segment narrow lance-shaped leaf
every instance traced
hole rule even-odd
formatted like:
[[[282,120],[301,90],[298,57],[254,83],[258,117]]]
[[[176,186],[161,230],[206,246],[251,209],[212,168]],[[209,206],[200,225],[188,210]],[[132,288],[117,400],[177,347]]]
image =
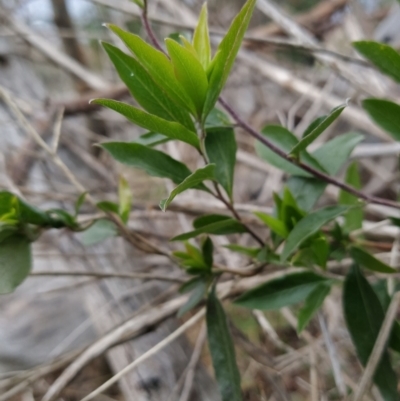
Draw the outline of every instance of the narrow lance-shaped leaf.
[[[297,156],[303,151],[329,127],[339,116],[347,105],[348,104],[344,104],[337,107],[332,110],[326,117],[321,120],[317,120],[318,123],[316,125],[308,134],[304,136],[300,142],[291,150],[291,154]]]
[[[113,142],[100,144],[101,146],[109,152],[114,159],[121,163],[143,170],[152,176],[171,179],[174,183],[179,184],[187,177],[192,174],[186,165],[174,159],[168,155],[162,152],[137,143]]]
[[[316,233],[327,223],[349,210],[347,206],[329,206],[309,214],[301,219],[291,232],[288,237],[281,255],[281,261],[284,262],[303,242]]]
[[[208,82],[206,74],[199,60],[193,55],[191,51],[171,39],[167,38],[165,42],[170,56],[175,69],[175,73],[178,80],[188,95],[189,95],[196,107],[197,117],[201,116],[208,88]]]
[[[176,79],[173,66],[167,56],[147,43],[139,36],[123,30],[112,24],[106,26],[115,33],[120,38],[139,61],[150,74],[160,87],[164,88],[167,95],[176,103],[185,109],[195,114],[195,106],[193,102],[183,89]]]
[[[363,108],[365,109],[374,122],[390,134],[396,141],[400,141],[400,105],[384,99],[365,99],[362,103]]]
[[[381,328],[384,318],[384,313],[381,305],[374,291],[357,266],[354,266],[346,278],[343,290],[343,304],[345,320],[358,356],[364,367],[367,363]],[[374,378],[374,382],[379,389],[382,396],[385,401],[398,401],[399,397],[397,390],[397,379],[396,374],[393,370],[388,352],[385,350],[375,371]]]
[[[257,0],[248,0],[243,7],[232,23],[227,33],[218,47],[216,54],[212,63],[212,67],[211,74],[209,78],[209,87],[203,113],[203,121],[214,106],[226,82],[240,47],[252,15]]]
[[[363,211],[361,207],[359,199],[355,196],[341,189],[339,197],[339,203],[345,205],[350,205],[359,206],[351,209],[344,215],[345,221],[343,228],[346,232],[350,232],[361,228],[363,220]],[[361,184],[360,177],[358,171],[357,163],[353,162],[349,167],[346,174],[346,183],[357,189],[361,189]]]
[[[132,193],[130,189],[129,185],[125,178],[121,176],[119,182],[119,214],[121,218],[124,223],[127,223],[130,214],[132,201]]]
[[[96,99],[91,102],[102,105],[121,114],[137,125],[150,131],[156,132],[165,135],[171,139],[183,141],[199,149],[200,145],[199,140],[196,134],[177,122],[173,122],[165,120],[157,116],[147,113],[132,106],[121,102],[109,99]]]
[[[215,373],[216,378],[221,396],[222,401],[242,401],[240,382],[240,374],[236,362],[235,352],[226,317],[222,306],[216,295],[214,289],[210,294],[207,300],[207,308],[206,317],[209,347]]]
[[[311,272],[300,272],[302,273],[289,274],[283,277],[269,281],[242,294],[234,303],[251,309],[270,310],[279,309],[283,307],[295,304],[304,300],[317,286],[326,281],[326,279]]]
[[[255,215],[262,221],[275,233],[284,238],[286,238],[288,234],[288,231],[283,221],[280,220],[272,216],[265,213],[259,212],[254,212]]]
[[[150,113],[158,116],[169,121],[177,121],[192,131],[195,131],[193,123],[187,111],[178,106],[168,97],[160,86],[155,82],[151,76],[139,62],[134,58],[129,56],[116,47],[107,43],[101,43],[115,67],[121,79],[129,89],[132,95],[143,108]]]
[[[168,198],[161,201],[160,203],[160,207],[164,212],[175,197],[186,190],[197,186],[204,181],[209,180],[215,180],[215,164],[210,164],[202,168],[197,170],[189,176],[176,187],[170,194]]]
[[[318,285],[307,297],[303,306],[300,310],[298,316],[298,323],[297,332],[300,333],[308,324],[312,318],[322,305],[326,297],[329,293],[331,289],[331,286],[329,282]]]
[[[137,139],[133,142],[150,147],[153,147],[167,142],[171,140],[170,139],[164,135],[157,133],[152,132],[148,132],[148,133],[143,134]]]
[[[353,45],[356,49],[361,54],[372,62],[380,71],[394,79],[396,81],[400,83],[400,54],[394,49],[390,46],[385,44],[372,41],[360,41],[358,42],[354,42]]]
[[[210,162],[215,164],[215,178],[220,183],[232,201],[233,191],[234,172],[236,161],[236,156],[237,146],[233,129],[229,128],[214,128],[207,130],[206,134],[205,145],[206,152]]]
[[[201,64],[206,71],[211,61],[211,50],[209,34],[208,25],[208,20],[207,3],[204,3],[202,8],[197,26],[194,32],[193,39],[193,45],[198,55]]]
[[[350,254],[353,259],[360,265],[372,271],[391,274],[392,273],[396,273],[396,270],[376,258],[372,255],[361,248],[360,247],[352,246],[350,250]]]
[[[17,235],[13,235],[3,239],[0,243],[0,294],[4,294],[12,292],[29,274],[31,267],[31,247],[29,242],[25,237]]]

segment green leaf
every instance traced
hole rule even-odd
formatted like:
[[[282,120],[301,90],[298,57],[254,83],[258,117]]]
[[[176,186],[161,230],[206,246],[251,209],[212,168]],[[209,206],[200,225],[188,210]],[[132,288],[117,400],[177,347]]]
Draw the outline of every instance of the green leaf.
[[[343,295],[343,303],[345,320],[358,356],[361,363],[365,366],[373,349],[384,319],[384,313],[381,305],[374,291],[368,282],[363,276],[359,268],[354,266],[347,276],[344,284]],[[397,392],[397,377],[391,366],[389,354],[386,350],[383,354],[374,374],[374,382],[380,390],[382,396],[385,401],[396,401],[400,398]]]
[[[119,205],[113,202],[105,201],[104,201],[97,203],[97,205],[96,206],[101,210],[105,212],[110,212],[114,213],[118,215],[119,213]]]
[[[129,0],[136,4],[141,8],[143,9],[144,8],[144,4],[143,0]]]
[[[87,193],[88,192],[83,192],[78,198],[76,202],[75,203],[74,209],[75,211],[75,216],[77,216],[85,200]]]
[[[349,207],[343,206],[329,206],[318,210],[304,217],[298,222],[290,233],[287,239],[281,255],[281,261],[284,262],[303,242],[316,233],[326,224],[347,211]]]
[[[212,63],[212,67],[209,79],[209,87],[203,113],[203,121],[214,106],[226,82],[240,47],[252,15],[257,0],[248,0],[243,7],[232,23],[227,33],[219,45],[216,54]]]
[[[326,279],[311,272],[302,272],[287,275],[283,277],[269,281],[242,294],[235,302],[238,305],[253,309],[268,310],[272,310],[295,304],[302,301],[320,284],[326,280]]]
[[[232,201],[233,191],[234,172],[236,161],[236,156],[237,146],[233,129],[229,128],[213,128],[206,131],[205,146],[206,152],[210,162],[215,164],[215,178],[225,190]]]
[[[136,143],[114,142],[102,143],[101,146],[109,152],[114,159],[121,163],[141,169],[145,171],[152,176],[171,179],[174,183],[179,184],[193,173],[182,163],[174,159],[162,152]]]
[[[353,45],[358,52],[368,59],[383,73],[391,77],[396,81],[400,83],[400,54],[394,49],[390,46],[385,44],[372,41],[361,41],[357,42],[353,42]]]
[[[204,233],[208,234],[219,235],[228,235],[238,233],[242,233],[246,232],[246,228],[241,223],[234,219],[230,218],[226,216],[220,216],[225,218],[224,219],[216,220],[215,222],[207,224],[202,225],[193,231],[182,234],[175,237],[170,240],[173,241],[183,241],[197,236]]]
[[[190,130],[195,132],[194,125],[188,113],[180,107],[175,104],[165,93],[161,87],[153,80],[151,76],[139,62],[134,58],[129,56],[116,47],[107,43],[102,42],[103,46],[116,69],[121,79],[129,89],[132,95],[143,108],[150,113],[169,121],[175,121],[180,123]]]
[[[92,102],[106,107],[119,113],[137,125],[148,130],[162,134],[174,140],[180,140],[189,144],[199,149],[200,147],[200,143],[196,134],[177,122],[168,121],[154,115],[145,112],[130,105],[117,101],[109,99],[94,99]]]
[[[204,277],[195,278],[192,284],[191,289],[192,293],[187,302],[183,305],[181,307],[178,312],[177,317],[180,318],[189,311],[196,307],[203,299],[206,293],[208,286],[208,279]]]
[[[289,174],[304,177],[312,177],[312,175],[279,156],[262,143],[257,141],[255,147],[258,155],[271,164]],[[284,127],[272,125],[270,125],[263,128],[262,133],[263,135],[287,154],[297,145],[298,141],[296,137]],[[323,169],[313,157],[305,151],[302,151],[300,155],[302,160],[307,164],[323,172]]]
[[[346,232],[350,232],[362,228],[363,216],[363,211],[361,207],[354,207],[347,212],[344,216],[345,220],[343,228]],[[349,167],[346,174],[346,183],[357,189],[361,189],[361,184],[360,177],[358,171],[357,163],[353,162]],[[348,205],[361,206],[359,199],[355,196],[347,192],[348,191],[341,190],[339,196],[339,203],[344,205]]]
[[[142,134],[138,139],[133,142],[150,147],[154,147],[156,146],[167,142],[171,140],[170,139],[164,135],[157,133],[151,132],[147,132],[149,133]]]
[[[228,245],[224,245],[224,247],[234,252],[236,252],[247,256],[251,258],[256,258],[260,251],[260,248],[251,247],[247,247],[235,244],[230,244]]]
[[[314,206],[317,201],[322,195],[327,185],[328,184],[318,179],[312,178],[293,176],[291,176],[288,180],[286,184],[288,188],[289,188],[295,199],[301,209],[307,212],[311,210]]]
[[[205,71],[199,61],[191,52],[191,51],[171,39],[167,38],[165,41],[168,51],[175,69],[175,74],[178,80],[186,92],[191,98],[196,107],[197,117],[201,116],[208,89],[208,80]]]
[[[400,141],[400,106],[397,104],[387,100],[383,99],[377,99],[372,98],[368,99],[365,99],[362,103],[363,108],[365,109],[374,122],[390,134],[396,141]]]
[[[88,246],[94,245],[99,243],[111,237],[115,237],[118,233],[114,223],[108,220],[104,219],[100,219],[93,224],[82,234],[81,239],[83,245]]]
[[[128,222],[131,209],[132,201],[132,193],[130,189],[129,185],[125,178],[121,176],[119,182],[119,214],[122,220],[125,224]]]
[[[5,223],[5,222],[0,221],[0,243],[7,238],[14,234],[18,231],[18,229],[17,225]]]
[[[315,125],[312,126],[311,132],[307,133],[297,145],[293,147],[290,153],[297,156],[303,151],[329,127],[339,116],[347,105],[348,104],[344,104],[337,107],[332,110],[326,117],[321,120],[316,120]]]
[[[350,256],[354,259],[356,263],[372,271],[382,273],[396,273],[396,270],[379,260],[361,248],[354,246],[352,246],[350,250]]]
[[[157,50],[147,43],[139,36],[123,30],[115,25],[110,24],[106,26],[115,33],[120,38],[148,72],[159,86],[164,89],[165,93],[176,103],[185,109],[195,114],[195,106],[193,102],[180,85],[175,76],[174,69],[172,64],[165,54]]]
[[[214,128],[228,127],[232,128],[232,123],[229,118],[225,113],[218,109],[217,108],[213,108],[208,115],[206,120],[205,123],[205,129]]]
[[[208,25],[208,20],[207,3],[204,3],[202,8],[197,26],[194,32],[193,39],[193,45],[198,55],[201,64],[204,70],[207,70],[211,60],[211,50],[209,34]]]
[[[202,168],[197,170],[189,176],[182,181],[170,194],[168,198],[161,201],[160,204],[160,208],[165,211],[174,198],[179,194],[183,192],[188,189],[196,187],[204,181],[209,180],[215,180],[215,164],[210,164]]]
[[[25,237],[18,235],[13,235],[3,239],[0,243],[0,294],[4,294],[12,292],[29,275],[31,267],[31,247],[29,241]]]
[[[342,166],[346,163],[357,144],[363,140],[363,136],[356,133],[349,133],[334,138],[323,145],[312,153],[313,158],[331,175],[337,174]]]
[[[213,265],[213,254],[214,248],[212,240],[208,237],[207,236],[202,245],[202,249],[203,259],[207,266],[211,269]]]
[[[241,381],[239,371],[237,367],[234,346],[231,337],[226,316],[222,306],[215,294],[214,289],[209,295],[207,301],[206,319],[208,336],[208,342],[216,378],[221,396],[222,401],[242,401],[240,382]]]
[[[284,238],[286,238],[289,234],[284,222],[272,216],[265,213],[259,212],[254,212],[255,215],[264,223],[275,233]]]
[[[300,333],[308,324],[312,318],[322,305],[326,297],[329,293],[331,289],[331,285],[328,283],[323,283],[316,286],[314,290],[308,295],[303,306],[300,310],[298,316],[298,323],[297,332]]]

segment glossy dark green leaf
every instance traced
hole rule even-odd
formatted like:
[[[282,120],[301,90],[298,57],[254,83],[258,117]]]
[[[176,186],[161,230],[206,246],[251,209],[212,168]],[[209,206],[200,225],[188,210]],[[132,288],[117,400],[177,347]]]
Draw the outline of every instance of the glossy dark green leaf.
[[[156,49],[147,43],[139,36],[123,30],[115,25],[109,24],[108,28],[112,30],[125,44],[149,73],[157,84],[164,89],[166,94],[176,103],[185,109],[195,113],[195,107],[193,102],[180,85],[175,76],[174,69],[172,64],[166,55]]]
[[[263,144],[257,141],[255,147],[258,155],[271,164],[289,174],[305,177],[311,177],[311,174],[310,174],[288,161],[279,156]],[[294,135],[286,129],[280,126],[271,125],[263,128],[262,133],[265,137],[287,154],[297,145],[298,141]],[[307,164],[323,172],[323,169],[313,157],[304,150],[300,155],[302,161]]]
[[[281,255],[281,262],[286,261],[289,256],[305,241],[320,230],[325,224],[346,212],[349,208],[346,206],[329,206],[309,214],[300,220],[299,222],[290,233],[287,239]]]
[[[297,156],[303,151],[329,127],[339,116],[347,105],[345,104],[337,107],[332,110],[329,115],[322,119],[323,120],[318,120],[307,135],[304,136],[293,148],[290,153]]]
[[[21,284],[30,273],[31,265],[31,246],[29,242],[25,237],[17,235],[13,235],[3,239],[0,243],[0,294],[4,294],[12,292],[17,286]]]
[[[331,175],[337,174],[342,166],[347,162],[356,145],[363,140],[363,136],[356,133],[348,133],[334,138],[323,145],[311,154],[323,168]]]
[[[346,191],[342,190],[341,189],[339,197],[339,203],[345,205],[349,205],[358,206],[360,207],[355,207],[346,212],[344,216],[345,220],[343,227],[346,232],[350,232],[362,228],[362,224],[364,217],[363,211],[361,207],[359,199],[355,196]],[[358,170],[357,163],[353,162],[348,168],[346,176],[345,182],[350,185],[356,189],[361,189],[361,182]]]
[[[236,161],[236,156],[237,146],[234,131],[230,128],[213,128],[207,130],[206,134],[205,145],[206,152],[210,162],[215,164],[215,177],[216,179],[226,191],[232,201],[233,191],[234,173]]]
[[[343,304],[345,320],[358,356],[364,367],[367,363],[377,338],[384,319],[384,313],[381,305],[374,291],[368,282],[363,276],[359,268],[355,266],[349,273],[346,278],[343,291]],[[389,354],[385,350],[376,369],[374,377],[374,382],[379,389],[382,396],[385,401],[396,401],[400,398],[397,389],[397,377],[391,366]]]
[[[178,80],[195,105],[198,118],[202,113],[205,100],[207,95],[208,85],[207,75],[198,58],[189,50],[168,37],[165,42],[175,70],[175,74]]]
[[[121,218],[122,221],[126,224],[129,219],[132,203],[132,193],[128,183],[125,179],[125,178],[121,176],[119,182],[118,193],[119,191],[119,214]]]
[[[169,205],[177,195],[185,191],[185,190],[197,187],[200,184],[207,180],[215,180],[215,164],[210,164],[206,166],[197,170],[183,180],[170,194],[168,198],[161,201],[160,203],[160,207],[164,212]]]
[[[291,176],[288,180],[286,184],[290,190],[294,197],[297,203],[301,209],[307,212],[313,208],[315,204],[322,195],[327,185],[328,184],[324,182],[315,178],[300,177],[296,176]]]
[[[257,0],[248,0],[243,7],[232,23],[227,33],[219,45],[215,56],[211,64],[212,66],[209,77],[209,88],[204,106],[203,119],[204,121],[208,114],[212,110],[226,82],[240,47],[252,15]]]
[[[93,224],[82,234],[81,239],[82,243],[86,246],[89,246],[97,244],[109,238],[115,237],[118,233],[116,227],[114,223],[108,220],[104,219],[100,219]]]
[[[373,98],[369,99],[365,99],[362,103],[363,108],[365,109],[374,122],[390,134],[396,141],[400,141],[400,105],[384,99],[376,99]]]
[[[375,272],[391,274],[392,273],[396,273],[397,271],[391,267],[381,261],[377,259],[372,255],[361,248],[354,246],[352,246],[350,250],[350,254],[356,263],[370,270]]]
[[[394,49],[390,46],[382,43],[371,41],[359,41],[357,42],[352,42],[355,49],[374,64],[380,71],[394,79],[396,81],[400,83],[400,54]]]
[[[159,117],[145,112],[130,105],[117,101],[109,99],[94,99],[92,102],[106,107],[119,113],[135,124],[150,131],[157,132],[166,136],[174,140],[179,140],[187,143],[199,149],[200,143],[196,134],[177,122],[173,122],[165,120]]]
[[[222,401],[244,401],[241,394],[240,375],[237,366],[235,352],[233,342],[230,333],[226,316],[222,306],[213,290],[209,295],[207,301],[206,321],[207,325],[208,340],[209,348],[212,360],[216,378],[221,396]]]
[[[183,241],[197,236],[204,233],[208,234],[219,235],[228,235],[238,233],[242,233],[246,232],[246,228],[241,223],[236,220],[226,216],[219,216],[222,219],[218,219],[218,215],[211,215],[213,218],[214,222],[213,222],[199,226],[193,231],[176,236],[170,241]],[[211,216],[204,216],[208,218]]]
[[[303,272],[299,273],[289,274],[283,277],[269,281],[242,294],[235,302],[238,305],[253,309],[268,310],[272,310],[295,304],[302,301],[320,284],[326,280],[326,279],[311,272]]]
[[[255,215],[275,233],[284,238],[286,238],[289,233],[284,222],[272,216],[265,213],[259,212],[254,212]]]
[[[208,20],[207,3],[204,3],[201,11],[198,23],[193,35],[193,46],[196,51],[201,64],[206,71],[211,61],[211,50],[209,34],[208,25]]]
[[[136,140],[133,142],[150,147],[154,147],[161,144],[165,143],[171,140],[170,138],[158,133],[150,132],[149,132],[142,135]]]
[[[180,123],[190,130],[196,132],[193,123],[187,111],[178,106],[166,95],[164,91],[153,79],[143,66],[134,58],[126,54],[116,47],[107,43],[102,43],[104,48],[115,67],[121,79],[129,89],[132,95],[141,106],[148,112],[169,121],[175,121]]]
[[[298,316],[298,323],[297,332],[300,333],[308,324],[312,318],[322,305],[326,297],[329,293],[331,289],[331,286],[328,282],[317,285],[313,291],[307,297],[303,306],[300,310]]]
[[[109,152],[114,159],[121,163],[141,169],[145,171],[152,176],[171,179],[174,183],[179,184],[192,173],[184,164],[174,159],[162,152],[136,143],[114,142],[107,143],[103,143],[101,146]]]
[[[197,306],[203,299],[206,293],[208,286],[208,279],[204,277],[199,278],[195,278],[193,284],[192,282],[191,294],[189,298],[185,304],[179,309],[177,316],[181,317],[188,312]]]

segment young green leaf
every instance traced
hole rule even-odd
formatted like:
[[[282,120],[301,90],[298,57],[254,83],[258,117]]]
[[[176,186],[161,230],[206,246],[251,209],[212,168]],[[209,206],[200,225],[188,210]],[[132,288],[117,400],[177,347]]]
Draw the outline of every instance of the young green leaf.
[[[289,235],[288,231],[284,222],[272,216],[262,212],[254,212],[255,215],[264,223],[275,233],[284,238],[285,238]]]
[[[196,187],[204,181],[209,180],[215,180],[215,164],[210,164],[202,168],[197,170],[189,176],[182,181],[170,194],[168,198],[161,201],[160,203],[160,207],[164,212],[166,209],[175,197],[179,194],[183,192],[188,189]]]
[[[31,247],[29,241],[24,237],[16,234],[3,239],[0,243],[0,294],[4,294],[12,292],[16,287],[22,283],[29,274],[31,267]]]
[[[356,42],[353,42],[353,45],[357,51],[372,62],[380,71],[394,79],[396,81],[400,83],[400,54],[394,49],[390,46],[385,44],[372,41],[360,41]]]
[[[179,184],[192,173],[186,165],[172,158],[168,155],[162,152],[136,143],[114,142],[109,142],[101,144],[102,147],[109,152],[114,159],[121,163],[141,169],[152,176],[171,179],[174,183]]]
[[[216,221],[212,223],[202,225],[201,227],[197,228],[193,231],[182,234],[175,237],[170,240],[173,241],[182,241],[190,239],[204,233],[208,234],[219,235],[228,235],[238,233],[243,233],[247,231],[243,224],[234,219],[230,218],[226,216],[221,216],[225,219],[216,219]]]
[[[123,222],[126,224],[129,219],[130,211],[131,211],[132,199],[132,193],[130,189],[129,185],[125,178],[121,176],[119,182],[119,214]]]
[[[390,134],[396,141],[400,141],[400,105],[397,104],[384,99],[372,99],[365,99],[362,103],[363,108],[365,109],[374,122]]]
[[[81,238],[83,245],[88,246],[94,245],[99,243],[109,238],[117,236],[117,230],[114,223],[108,220],[104,219],[100,219],[93,224],[83,233]]]
[[[283,277],[269,281],[242,294],[235,302],[238,305],[253,309],[268,310],[272,310],[295,304],[304,300],[317,286],[326,281],[326,279],[311,272],[302,272],[287,275]]]
[[[206,74],[199,60],[193,55],[191,51],[171,39],[167,38],[165,42],[174,67],[176,76],[178,80],[195,105],[198,118],[201,116],[208,88],[208,82]]]
[[[174,102],[190,112],[195,113],[195,106],[193,102],[180,85],[175,76],[173,65],[167,57],[167,56],[150,45],[137,35],[131,33],[123,30],[115,25],[110,24],[106,26],[115,33],[125,44],[128,48],[135,56],[156,82]]]
[[[208,20],[207,3],[204,3],[202,8],[197,26],[194,32],[193,39],[193,45],[196,51],[201,64],[204,70],[207,70],[211,60],[211,50],[209,34],[208,25]]]
[[[361,228],[363,220],[363,211],[361,207],[354,207],[347,212],[344,216],[345,220],[343,228],[346,232],[350,232]],[[353,162],[348,168],[346,175],[346,183],[357,189],[361,189],[361,184],[360,177],[358,171],[357,163]],[[358,198],[344,190],[340,190],[339,203],[344,205],[348,205],[361,206]]]
[[[342,166],[347,162],[356,145],[363,140],[363,136],[356,133],[349,133],[334,138],[323,145],[311,154],[323,168],[327,172],[331,175],[337,174]]]
[[[306,177],[310,177],[312,175],[279,156],[265,145],[257,141],[255,145],[257,153],[260,157],[276,167],[292,175]],[[263,135],[287,154],[297,145],[298,141],[296,137],[289,131],[283,127],[279,126],[271,125],[263,128],[262,133]],[[302,151],[300,155],[301,159],[307,164],[321,171],[324,171],[317,161],[310,155],[306,151]]]
[[[148,132],[148,133],[143,134],[137,139],[133,142],[150,147],[154,147],[161,144],[165,143],[171,140],[171,139],[161,134],[152,132]]]
[[[350,254],[356,263],[372,271],[389,274],[392,273],[396,273],[396,270],[379,260],[361,248],[354,246],[352,246],[350,250]]]
[[[331,286],[329,282],[325,282],[327,283],[322,283],[316,286],[314,290],[307,297],[303,306],[300,310],[298,316],[298,323],[297,332],[300,333],[308,324],[312,318],[322,305],[326,297],[329,293],[331,289]]]
[[[189,144],[199,149],[200,147],[200,143],[196,134],[177,122],[168,121],[157,116],[145,112],[130,105],[117,101],[109,99],[94,99],[92,102],[106,107],[119,113],[135,124],[150,131],[157,132],[175,140],[180,140]]]
[[[332,110],[329,115],[321,120],[317,120],[317,123],[312,128],[311,132],[304,136],[300,142],[294,146],[290,153],[293,155],[298,156],[303,151],[329,127],[339,116],[347,105],[348,104],[344,104],[337,107]]]
[[[222,401],[243,401],[241,393],[240,380],[240,375],[237,367],[234,346],[231,337],[226,317],[222,306],[216,295],[214,290],[208,295],[207,304],[206,318],[208,337],[208,342],[216,378],[221,396]]]
[[[281,261],[284,262],[299,246],[311,236],[318,232],[325,224],[346,212],[349,208],[346,206],[329,206],[318,210],[302,218],[290,233],[287,239],[281,255]]]
[[[195,128],[190,116],[187,111],[178,106],[167,96],[163,90],[152,78],[142,65],[134,58],[129,56],[116,47],[104,42],[102,44],[108,55],[115,67],[121,79],[129,89],[132,95],[141,106],[148,112],[169,121],[175,121],[180,123],[190,130],[195,132]]]
[[[212,62],[212,67],[209,78],[209,89],[207,95],[203,113],[203,121],[214,106],[226,82],[242,42],[245,33],[249,24],[256,2],[256,0],[248,0],[243,7],[232,23],[226,35],[219,45],[215,56]]]
[[[381,305],[374,291],[357,266],[354,266],[347,276],[344,284],[343,293],[343,303],[345,320],[358,356],[362,364],[365,366],[373,349],[384,319],[384,313]],[[397,377],[391,365],[389,355],[386,350],[382,356],[374,374],[374,382],[379,389],[382,396],[385,401],[395,401],[399,399],[399,395],[397,391]]]
[[[229,128],[215,128],[207,130],[206,134],[205,145],[206,152],[210,162],[215,164],[215,177],[216,179],[226,191],[230,199],[232,200],[233,192],[234,171],[236,162],[236,156],[237,146],[233,129]]]

